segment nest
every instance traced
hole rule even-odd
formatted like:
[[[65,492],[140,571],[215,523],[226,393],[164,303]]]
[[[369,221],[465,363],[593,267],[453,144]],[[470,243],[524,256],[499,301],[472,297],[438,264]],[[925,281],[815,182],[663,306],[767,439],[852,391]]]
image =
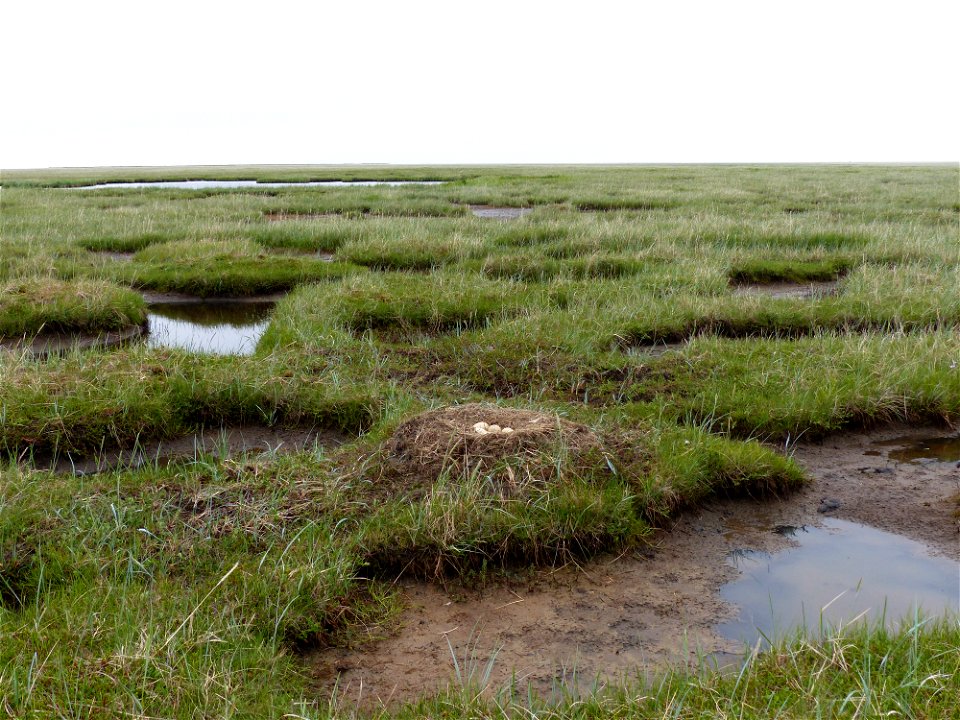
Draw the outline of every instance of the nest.
[[[563,471],[585,469],[605,462],[601,440],[586,426],[564,420],[546,413],[475,403],[441,408],[423,413],[401,424],[390,439],[381,447],[380,464],[383,476],[407,491],[430,487],[443,475],[455,482],[477,477],[487,481],[503,495],[515,496],[534,485],[556,480]]]

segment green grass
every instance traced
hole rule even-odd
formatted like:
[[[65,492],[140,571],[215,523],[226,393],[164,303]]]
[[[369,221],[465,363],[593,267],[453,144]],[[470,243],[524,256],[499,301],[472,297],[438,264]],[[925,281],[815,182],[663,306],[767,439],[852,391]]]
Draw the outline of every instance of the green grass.
[[[342,277],[354,270],[349,265],[327,262],[322,259],[299,256],[270,255],[250,241],[175,241],[151,245],[138,252],[131,263],[117,268],[115,273],[135,287],[164,292],[177,292],[201,297],[220,296],[246,296],[290,290],[299,284]]]
[[[7,339],[49,330],[96,332],[142,323],[147,310],[139,289],[214,297],[284,293],[253,357],[214,356],[141,346],[83,351],[39,361],[19,352],[0,354],[0,704],[13,717],[344,717],[353,711],[342,698],[318,695],[304,667],[305,650],[362,645],[395,632],[404,615],[394,582],[398,574],[483,584],[514,573],[643,546],[653,529],[717,497],[784,496],[806,480],[794,462],[766,445],[898,421],[939,424],[960,422],[960,254],[956,167],[683,167],[352,168],[264,167],[5,172],[0,217],[0,335]],[[959,625],[951,618],[892,630],[861,626],[819,639],[792,638],[755,657],[737,677],[676,669],[609,688],[595,696],[479,695],[466,677],[440,695],[382,713],[384,717],[662,718],[957,717]],[[403,484],[377,470],[384,443],[403,422],[425,410],[468,401],[546,412],[589,427],[602,448],[575,459],[560,443],[545,455],[544,474],[515,495],[499,491],[491,473],[447,473]],[[203,453],[194,460],[79,477],[30,470],[15,459],[88,452],[234,425],[329,428],[346,434],[346,445],[232,458]],[[60,188],[89,182],[162,178],[355,179],[442,179],[443,186],[69,191]],[[774,298],[736,293],[736,284],[835,280],[838,293],[822,298]],[[530,208],[528,216],[509,221],[474,218],[468,203]],[[530,457],[500,457],[497,472],[529,467]],[[661,355],[652,344],[678,343]],[[101,251],[134,253],[127,261]]]
[[[0,287],[0,338],[35,335],[39,333],[75,332],[92,333],[126,328],[142,324],[146,319],[145,303],[138,294],[105,282],[91,281],[67,282],[46,278],[8,281]]]
[[[756,259],[740,261],[730,268],[729,275],[731,282],[738,283],[802,282],[835,280],[845,274],[850,268],[849,263],[841,259],[806,261],[763,260]]]

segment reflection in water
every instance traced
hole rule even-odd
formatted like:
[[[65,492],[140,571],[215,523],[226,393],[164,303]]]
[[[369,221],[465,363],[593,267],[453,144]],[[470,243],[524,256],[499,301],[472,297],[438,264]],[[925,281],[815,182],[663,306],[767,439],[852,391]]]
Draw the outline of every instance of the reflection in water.
[[[940,462],[953,462],[960,461],[960,436],[953,437],[940,437],[923,439],[918,441],[911,438],[905,438],[878,443],[889,446],[901,446],[897,449],[889,452],[888,457],[892,460],[899,462],[916,462],[924,460],[930,460]],[[910,444],[903,448],[906,443]]]
[[[960,610],[960,563],[941,557],[931,557],[924,545],[897,535],[847,521],[826,519],[823,528],[808,527],[793,536],[799,546],[773,554],[748,551],[734,554],[730,560],[742,573],[739,578],[721,588],[721,596],[741,609],[737,618],[716,627],[720,634],[753,646],[760,634],[769,639],[781,638],[801,627],[814,634],[821,626],[825,629],[848,624],[861,617],[872,620],[883,618],[892,623],[910,615],[918,606],[926,615]]]
[[[191,351],[215,354],[249,355],[253,353],[257,343],[269,324],[269,315],[275,303],[271,301],[212,301],[184,303],[159,303],[151,305],[148,317],[149,329],[148,346],[186,349]]]
[[[204,189],[267,188],[286,187],[350,187],[424,185],[440,185],[445,181],[324,181],[302,182],[258,182],[254,180],[191,180],[185,181],[111,182],[71,187],[67,189],[87,190],[108,189],[132,189],[155,188],[199,190]]]

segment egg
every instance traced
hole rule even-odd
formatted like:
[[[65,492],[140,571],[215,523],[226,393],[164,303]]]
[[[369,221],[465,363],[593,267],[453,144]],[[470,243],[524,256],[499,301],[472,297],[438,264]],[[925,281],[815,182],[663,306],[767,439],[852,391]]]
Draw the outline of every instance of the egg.
[[[501,431],[501,427],[496,424],[492,424],[487,427],[488,431],[492,433],[496,433]]]
[[[488,430],[488,426],[486,422],[481,421],[473,425],[473,430],[478,433],[485,432]]]
[[[509,427],[503,427],[500,432],[507,434],[512,433],[514,432],[513,428]]]

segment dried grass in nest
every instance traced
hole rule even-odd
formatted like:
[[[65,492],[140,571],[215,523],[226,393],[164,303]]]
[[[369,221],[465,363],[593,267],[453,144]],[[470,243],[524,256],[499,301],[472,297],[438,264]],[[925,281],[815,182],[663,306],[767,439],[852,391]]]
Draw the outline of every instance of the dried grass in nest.
[[[381,447],[378,463],[382,480],[402,491],[410,491],[429,487],[444,474],[454,481],[478,475],[488,477],[503,495],[519,495],[531,485],[556,479],[559,466],[573,469],[591,467],[604,462],[602,442],[588,427],[544,413],[480,403],[441,408],[423,413],[401,424],[390,439]],[[514,432],[479,434],[473,427],[480,422],[512,428]]]

